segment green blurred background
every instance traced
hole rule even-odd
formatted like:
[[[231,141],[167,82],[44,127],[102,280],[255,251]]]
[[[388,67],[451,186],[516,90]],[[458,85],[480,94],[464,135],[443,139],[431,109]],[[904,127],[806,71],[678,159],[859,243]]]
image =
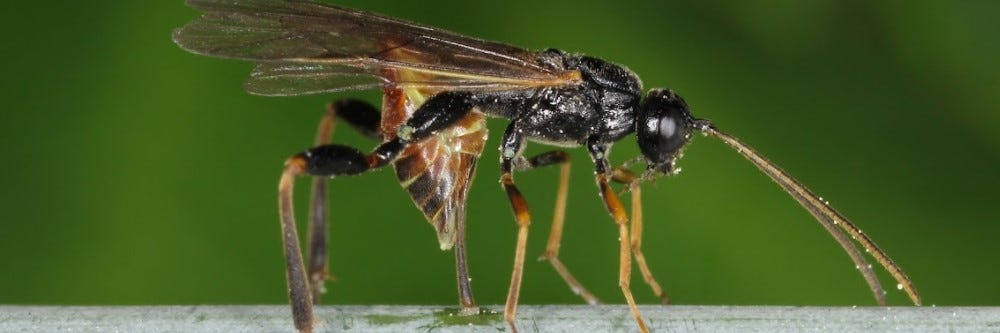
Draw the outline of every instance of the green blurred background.
[[[404,2],[345,0],[338,3],[533,49],[555,47],[623,63],[641,75],[647,87],[670,87],[683,94],[696,113],[751,144],[827,199],[869,233],[911,276],[928,305],[997,305],[1000,297],[998,200],[1000,196],[1000,24],[1000,1],[882,1],[842,0],[743,2],[666,1],[602,2],[512,0],[497,3],[439,0]],[[174,46],[170,32],[199,15],[179,0],[163,1],[14,1],[3,4],[3,104],[0,121],[0,210],[0,304],[277,304],[286,302],[275,193],[283,159],[309,146],[326,101],[353,95],[378,103],[377,91],[294,98],[266,98],[247,95],[240,87],[252,64],[191,55]],[[742,158],[718,142],[698,136],[680,164],[685,172],[646,188],[645,250],[653,270],[677,304],[873,305],[874,300],[846,254],[804,210]],[[339,179],[332,185],[332,281],[327,304],[456,304],[453,254],[440,252],[432,230],[386,169],[361,177]],[[478,303],[501,304],[507,291],[516,229],[498,180],[496,142],[507,121],[493,120],[491,139],[469,199],[469,253]],[[595,193],[588,156],[576,148],[563,260],[583,283],[609,304],[623,302],[617,286],[617,233]],[[543,252],[558,171],[554,168],[519,174],[518,179],[536,218],[529,241],[529,259]],[[525,304],[580,303],[546,262],[527,263],[522,299]],[[367,149],[375,144],[342,126],[335,140]],[[613,157],[616,164],[639,154],[631,136],[617,145]],[[636,275],[633,287],[640,303],[656,300]],[[884,273],[891,304],[909,304]],[[299,216],[303,220],[308,181],[298,182]]]

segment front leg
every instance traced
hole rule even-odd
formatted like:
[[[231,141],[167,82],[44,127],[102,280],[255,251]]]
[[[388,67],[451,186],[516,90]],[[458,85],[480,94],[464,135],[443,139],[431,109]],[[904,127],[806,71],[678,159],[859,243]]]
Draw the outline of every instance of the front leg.
[[[642,274],[645,282],[649,285],[655,295],[660,298],[662,304],[669,304],[669,298],[652,274],[647,264],[641,248],[643,225],[642,205],[640,179],[633,173],[623,166],[612,170],[612,181],[628,186],[628,190],[631,194],[631,229],[630,233],[631,243],[631,251]]]
[[[352,147],[341,145],[322,145],[293,156],[286,161],[279,185],[279,207],[281,223],[283,246],[286,261],[286,276],[295,327],[301,332],[312,332],[313,324],[313,297],[303,261],[296,229],[292,197],[295,176],[306,175],[331,177],[360,174],[372,169],[383,167],[396,158],[407,145],[425,139],[438,131],[449,127],[462,118],[472,109],[472,102],[467,94],[457,93],[442,93],[433,97],[422,105],[392,139],[381,144],[370,153],[366,154]]]
[[[592,137],[588,142],[588,149],[595,164],[595,176],[600,195],[604,202],[607,209],[616,223],[619,232],[620,256],[619,285],[630,307],[633,316],[641,332],[645,333],[649,331],[637,307],[630,289],[631,267],[631,243],[627,224],[628,218],[624,207],[616,194],[609,185],[609,180],[612,176],[610,165],[606,156],[611,145],[600,141],[597,137]]]

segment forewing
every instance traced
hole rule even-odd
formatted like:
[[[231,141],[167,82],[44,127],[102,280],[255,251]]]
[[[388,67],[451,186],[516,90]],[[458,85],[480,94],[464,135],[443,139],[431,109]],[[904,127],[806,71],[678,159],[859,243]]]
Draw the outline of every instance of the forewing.
[[[370,13],[309,1],[243,0],[188,0],[189,5],[202,11],[204,15],[174,33],[174,41],[183,48],[195,53],[267,63],[273,62],[286,63],[282,66],[261,65],[249,84],[251,91],[267,94],[271,89],[252,90],[254,85],[267,86],[254,80],[295,83],[279,92],[286,95],[366,88],[375,83],[411,88],[427,87],[478,90],[575,84],[580,80],[577,71],[562,71],[540,65],[538,54],[505,44],[486,41]],[[399,81],[382,76],[386,68],[404,70],[425,74],[431,79],[423,81]],[[380,81],[364,81],[363,76],[377,77]],[[298,66],[296,75],[287,75],[293,66]]]
[[[515,82],[506,82],[476,78],[461,77],[456,75],[440,75],[425,72],[421,75],[392,75],[390,79],[386,71],[377,72],[378,76],[363,69],[340,64],[270,62],[259,64],[253,71],[245,85],[248,92],[259,95],[272,96],[285,96],[324,93],[352,90],[362,90],[386,87],[405,89],[419,89],[427,91],[461,90],[477,91],[525,88]],[[419,71],[405,70],[406,73],[420,73]]]

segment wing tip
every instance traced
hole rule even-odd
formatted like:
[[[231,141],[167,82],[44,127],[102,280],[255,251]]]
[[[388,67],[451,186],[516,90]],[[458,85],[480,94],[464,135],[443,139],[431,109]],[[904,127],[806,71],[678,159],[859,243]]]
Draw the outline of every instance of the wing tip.
[[[172,41],[179,47],[185,50],[191,52],[195,52],[188,48],[185,43],[182,36],[186,26],[184,27],[176,28],[172,31],[171,36]]]
[[[201,47],[190,39],[190,35],[187,35],[189,25],[179,28],[174,29],[171,35],[171,39],[177,46],[183,50],[195,54],[215,57],[232,58],[213,53],[212,50]]]

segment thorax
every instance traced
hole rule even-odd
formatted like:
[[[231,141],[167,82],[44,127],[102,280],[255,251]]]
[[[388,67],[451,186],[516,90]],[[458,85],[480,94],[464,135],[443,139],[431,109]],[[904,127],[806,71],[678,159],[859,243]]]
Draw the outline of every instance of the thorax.
[[[518,127],[529,140],[560,146],[576,146],[584,144],[591,137],[597,134],[603,142],[613,142],[634,131],[635,117],[641,96],[641,83],[635,75],[624,67],[594,58],[565,54],[558,51],[544,51],[543,56],[549,66],[562,66],[558,69],[579,71],[583,80],[579,85],[534,88],[529,90],[479,93],[474,95],[481,110],[490,116],[507,118],[518,123]]]

